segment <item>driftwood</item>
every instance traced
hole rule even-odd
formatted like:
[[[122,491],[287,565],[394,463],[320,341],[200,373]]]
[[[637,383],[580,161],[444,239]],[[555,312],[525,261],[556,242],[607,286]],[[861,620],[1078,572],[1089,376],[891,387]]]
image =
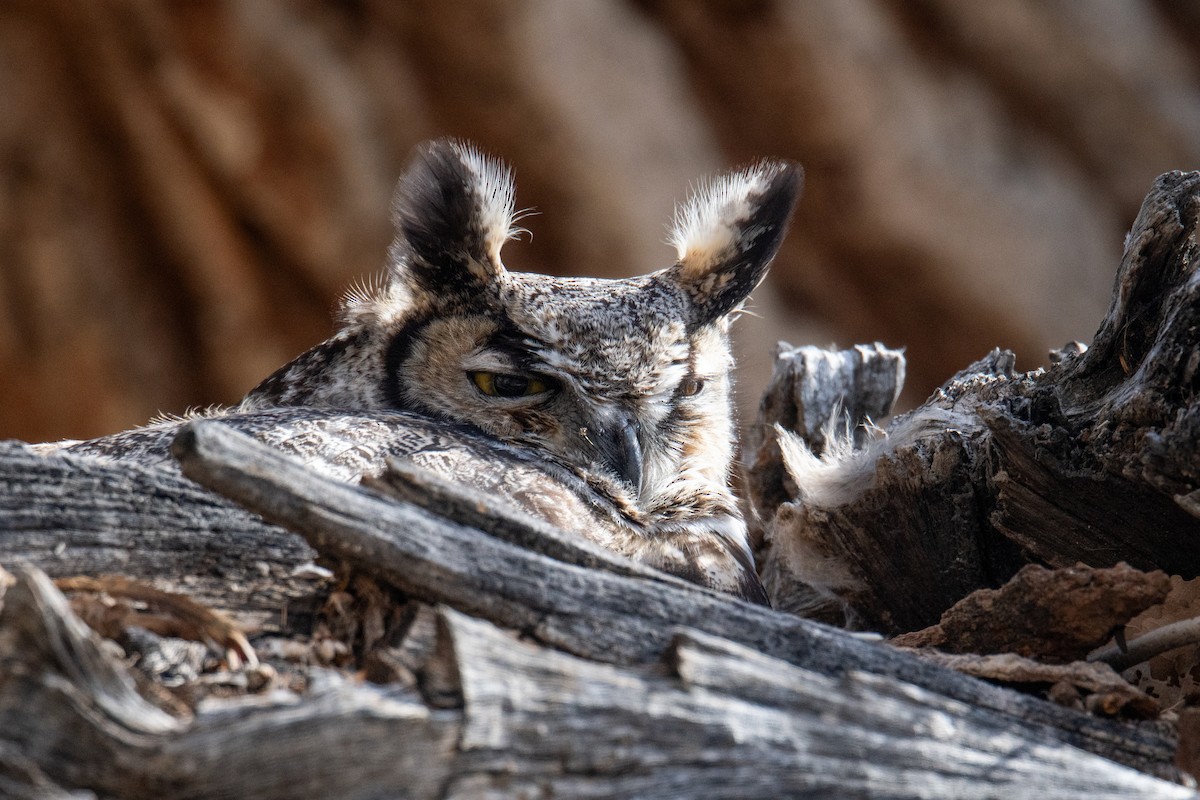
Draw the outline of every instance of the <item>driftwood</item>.
[[[1200,173],[1171,173],[1158,178],[1127,239],[1111,306],[1090,347],[1071,345],[1055,354],[1057,362],[1047,369],[1018,374],[1011,352],[996,351],[953,378],[924,405],[888,424],[886,437],[858,447],[833,447],[801,426],[791,426],[811,443],[770,428],[753,467],[752,490],[770,542],[764,550],[764,580],[776,606],[891,634],[931,626],[946,609],[972,591],[1000,585],[1025,564],[1111,566],[1123,561],[1140,570],[1160,570],[1189,579],[1200,575],[1200,451],[1200,283],[1196,272]],[[764,424],[787,423],[799,392],[780,372],[763,402]]]
[[[12,443],[0,445],[0,562],[14,573],[0,607],[0,792],[12,797],[382,797],[676,797],[879,796],[896,797],[1191,797],[1174,766],[1176,735],[1168,724],[1097,717],[961,674],[913,653],[776,610],[749,605],[634,564],[401,463],[359,487],[327,477],[215,420],[189,423],[174,444],[180,468],[114,463]],[[760,458],[755,498],[779,497],[762,550],[779,599],[803,597],[894,629],[936,615],[974,589],[999,583],[1033,557],[1059,567],[1085,550],[1084,530],[1116,502],[1103,494],[1133,486],[1153,503],[1120,517],[1133,528],[1097,532],[1102,547],[1133,546],[1132,564],[1184,574],[1195,549],[1169,550],[1183,532],[1195,532],[1191,399],[1190,279],[1199,175],[1161,178],[1132,234],[1114,306],[1092,349],[1044,373],[1016,375],[1002,352],[961,374],[881,445],[854,424],[888,411],[903,362],[878,346],[853,351],[879,368],[867,382],[856,367],[837,371],[851,402],[791,386],[791,398],[805,398],[804,431],[827,436],[817,449],[866,468],[850,481],[795,484],[787,437],[772,428],[760,456],[775,444],[780,462]],[[797,581],[781,520],[816,519],[813,485],[880,504],[889,492],[912,509],[865,507],[889,525],[858,553],[821,554],[831,575],[850,563],[858,594]],[[232,656],[210,635],[139,624],[152,610],[111,610],[139,594],[96,593],[113,574],[225,611],[246,628],[263,664]],[[1040,525],[1018,521],[1025,501],[1058,509],[1052,549]],[[1002,664],[1014,683],[1081,671],[1011,662]],[[833,529],[854,533],[854,506],[820,508]],[[1066,453],[1091,458],[1094,473],[1058,473]],[[858,436],[858,448],[838,443],[837,403]],[[62,582],[75,596],[70,605],[46,576],[98,578]],[[942,484],[885,482],[890,475],[941,477]],[[1114,683],[1093,669],[1086,679],[1112,697]],[[984,514],[980,487],[1000,487]],[[335,620],[358,619],[335,643]],[[882,589],[863,578],[890,574]],[[1129,460],[1137,445],[1153,458]]]

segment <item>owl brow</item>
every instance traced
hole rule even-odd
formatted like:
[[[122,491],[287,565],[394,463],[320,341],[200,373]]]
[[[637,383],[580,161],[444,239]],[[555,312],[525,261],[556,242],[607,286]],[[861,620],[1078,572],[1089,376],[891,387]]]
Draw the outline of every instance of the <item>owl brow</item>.
[[[528,371],[537,371],[546,367],[534,353],[539,343],[510,324],[502,324],[485,342],[485,347],[509,357],[516,369]]]

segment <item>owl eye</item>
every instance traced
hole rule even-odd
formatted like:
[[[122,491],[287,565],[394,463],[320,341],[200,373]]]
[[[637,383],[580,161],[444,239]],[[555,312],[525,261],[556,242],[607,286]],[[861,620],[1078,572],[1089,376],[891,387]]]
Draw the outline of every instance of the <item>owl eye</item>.
[[[680,395],[688,397],[698,395],[704,386],[704,380],[696,378],[688,378],[680,385]]]
[[[473,371],[468,373],[476,387],[484,394],[492,397],[511,398],[531,396],[545,393],[550,390],[549,381],[535,376],[484,371]]]

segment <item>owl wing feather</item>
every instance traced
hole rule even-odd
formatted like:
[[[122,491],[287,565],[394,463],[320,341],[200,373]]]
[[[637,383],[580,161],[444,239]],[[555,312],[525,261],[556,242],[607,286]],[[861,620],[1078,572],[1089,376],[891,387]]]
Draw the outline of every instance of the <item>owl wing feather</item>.
[[[300,460],[324,475],[351,482],[384,474],[390,459],[398,459],[529,514],[557,528],[670,573],[763,604],[768,603],[749,556],[724,537],[694,532],[660,534],[640,523],[619,486],[600,483],[540,451],[500,441],[472,428],[405,412],[356,412],[331,409],[295,407],[207,415]],[[187,420],[179,419],[88,441],[64,443],[56,450],[74,455],[176,469],[170,445]]]

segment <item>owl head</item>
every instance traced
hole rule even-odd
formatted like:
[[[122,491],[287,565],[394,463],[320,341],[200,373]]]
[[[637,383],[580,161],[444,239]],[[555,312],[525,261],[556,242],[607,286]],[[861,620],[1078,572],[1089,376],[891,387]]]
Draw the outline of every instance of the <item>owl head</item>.
[[[667,524],[704,509],[737,512],[727,481],[734,449],[730,393],[731,353],[727,335],[731,317],[761,280],[779,246],[802,184],[798,165],[770,160],[707,182],[679,209],[671,239],[678,253],[674,264],[645,276],[623,279],[565,278],[508,271],[501,261],[502,247],[515,235],[513,182],[508,168],[461,142],[440,139],[420,148],[398,187],[393,205],[396,234],[383,284],[354,294],[347,303],[340,333],[264,381],[248,398],[247,403],[407,410],[476,427],[501,440],[531,446],[560,462],[599,477],[623,492],[635,514]]]

